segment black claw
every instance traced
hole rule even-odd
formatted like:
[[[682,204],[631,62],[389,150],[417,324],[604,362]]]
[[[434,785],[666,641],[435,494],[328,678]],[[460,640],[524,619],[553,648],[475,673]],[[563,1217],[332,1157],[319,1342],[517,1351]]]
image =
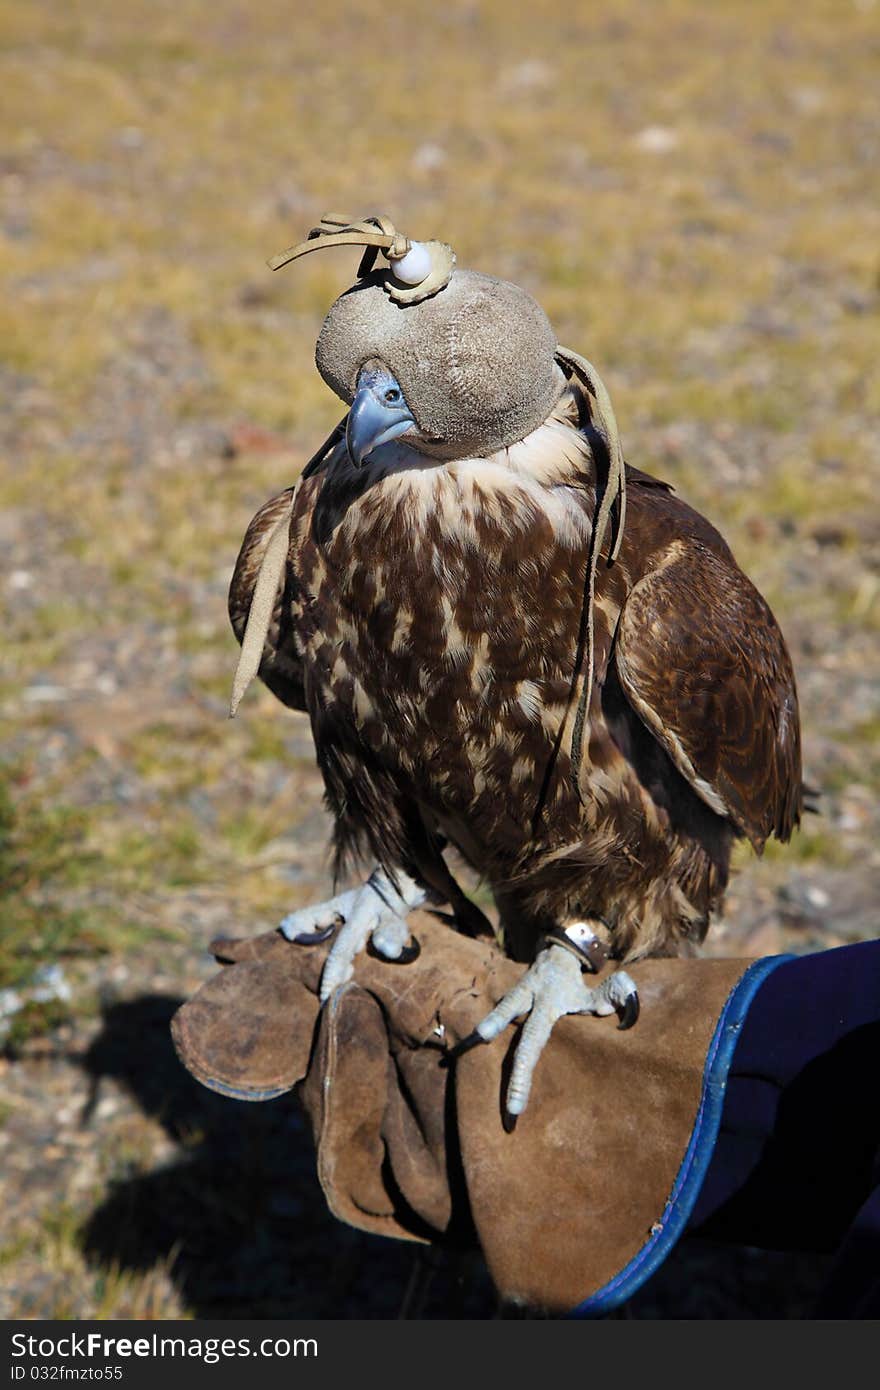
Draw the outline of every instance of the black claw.
[[[513,1133],[516,1127],[519,1116],[511,1113],[505,1109],[502,1118],[502,1122],[505,1133],[509,1134]]]
[[[486,1041],[475,1029],[457,1044],[448,1050],[446,1055],[448,1060],[454,1060]]]
[[[640,1003],[638,993],[634,990],[624,1001],[618,1025],[618,1031],[627,1030],[635,1025],[640,1015]]]
[[[421,947],[417,938],[413,936],[409,945],[405,946],[398,957],[387,957],[377,950],[370,938],[367,945],[367,954],[387,964],[396,965],[406,965],[415,961],[421,955]]]
[[[297,935],[290,939],[293,943],[311,946],[321,944],[329,939],[335,932],[340,924],[338,921],[323,929],[313,932],[304,932]]]

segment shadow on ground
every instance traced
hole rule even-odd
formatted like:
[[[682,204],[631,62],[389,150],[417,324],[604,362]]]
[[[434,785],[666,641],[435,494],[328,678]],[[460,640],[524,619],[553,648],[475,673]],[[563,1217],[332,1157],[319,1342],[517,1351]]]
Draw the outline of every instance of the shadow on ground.
[[[102,1078],[112,1077],[129,1091],[145,1114],[160,1122],[181,1150],[180,1160],[153,1172],[117,1182],[83,1227],[83,1250],[90,1264],[140,1273],[165,1260],[194,1317],[491,1317],[497,1305],[484,1269],[431,1257],[426,1269],[417,1247],[360,1233],[331,1218],[315,1175],[313,1149],[306,1121],[292,1095],[256,1105],[216,1096],[192,1079],[175,1056],[168,1025],[183,999],[156,993],[106,1008],[102,1030],[82,1060],[94,1083],[90,1108],[96,1103]]]
[[[117,1182],[83,1228],[83,1250],[89,1262],[100,1268],[144,1273],[164,1261],[194,1317],[488,1318],[513,1314],[499,1308],[483,1265],[476,1257],[454,1257],[359,1233],[330,1217],[315,1175],[312,1145],[306,1122],[292,1095],[258,1105],[219,1097],[198,1084],[180,1065],[173,1048],[168,1026],[182,999],[155,993],[105,1008],[102,1030],[82,1060],[94,1084],[85,1119],[97,1102],[102,1078],[111,1077],[126,1088],[145,1114],[160,1123],[181,1151],[179,1160],[152,1172]],[[825,1261],[685,1239],[653,1280],[632,1300],[622,1315],[638,1318],[794,1318],[807,1316],[825,1268]]]

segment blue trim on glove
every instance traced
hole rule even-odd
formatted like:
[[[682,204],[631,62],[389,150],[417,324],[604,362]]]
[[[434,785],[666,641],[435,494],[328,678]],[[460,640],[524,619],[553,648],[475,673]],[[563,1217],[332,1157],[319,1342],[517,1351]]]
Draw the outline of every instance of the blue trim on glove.
[[[762,959],[749,966],[729,995],[718,1021],[707,1055],[700,1102],[689,1144],[664,1211],[649,1240],[621,1271],[568,1314],[572,1318],[593,1318],[605,1316],[630,1298],[656,1271],[665,1260],[686,1228],[711,1161],[720,1126],[728,1074],[743,1023],[757,992],[771,973],[795,957],[786,954]]]
[[[197,1076],[198,1081],[207,1088],[225,1097],[248,1102],[260,1102],[274,1099],[291,1091],[293,1087],[290,1083],[270,1088],[258,1089],[240,1089],[200,1073]]]

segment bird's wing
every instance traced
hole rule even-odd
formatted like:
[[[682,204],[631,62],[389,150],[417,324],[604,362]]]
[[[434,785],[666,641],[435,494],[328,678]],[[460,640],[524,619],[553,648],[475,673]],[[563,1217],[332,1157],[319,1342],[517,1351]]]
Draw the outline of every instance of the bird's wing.
[[[295,709],[305,710],[302,668],[291,634],[288,630],[290,605],[284,602],[285,590],[290,581],[288,546],[294,491],[292,487],[264,504],[251,521],[239,552],[229,590],[228,609],[233,629],[242,647],[242,656],[236,676],[232,706],[233,713],[251,678],[257,673],[282,702]]]
[[[656,566],[634,586],[622,611],[615,642],[617,669],[626,698],[694,790],[715,812],[729,818],[759,851],[770,834],[787,841],[800,818],[802,799],[799,716],[793,669],[784,641],[769,607],[732,558],[697,541],[674,541]]]
[[[265,503],[250,523],[237,560],[229,592],[229,615],[242,649],[233,684],[230,713],[234,715],[249,684],[257,673],[283,703],[297,709],[306,710],[302,672],[290,627],[290,605],[285,600],[285,592],[295,581],[291,571],[291,527],[298,484]],[[331,471],[346,453],[346,415],[337,425],[302,470],[300,485],[317,473]]]

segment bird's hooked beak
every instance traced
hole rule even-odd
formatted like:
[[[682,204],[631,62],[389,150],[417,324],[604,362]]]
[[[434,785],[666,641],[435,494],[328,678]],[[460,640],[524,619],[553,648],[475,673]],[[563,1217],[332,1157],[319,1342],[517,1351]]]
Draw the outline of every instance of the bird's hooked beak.
[[[400,436],[416,424],[397,381],[387,369],[365,366],[358,376],[356,392],[347,420],[346,429],[346,442],[350,458],[358,469],[373,449]]]

